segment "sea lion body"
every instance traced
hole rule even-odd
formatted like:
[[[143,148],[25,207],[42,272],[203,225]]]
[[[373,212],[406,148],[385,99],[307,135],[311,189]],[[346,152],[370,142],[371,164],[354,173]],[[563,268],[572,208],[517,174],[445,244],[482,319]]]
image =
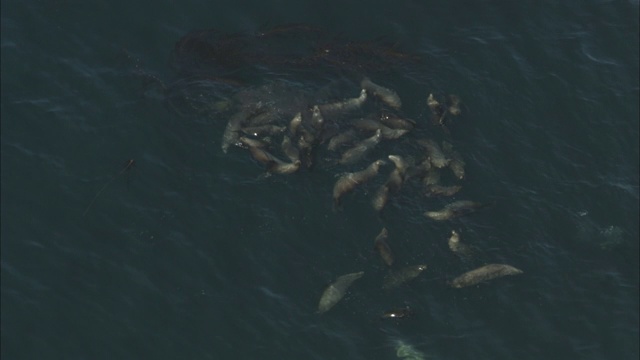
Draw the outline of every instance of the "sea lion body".
[[[366,182],[378,174],[380,166],[385,162],[381,160],[377,160],[361,171],[351,173],[347,173],[341,176],[334,185],[333,194],[334,205],[336,206],[340,205],[341,199],[344,195],[354,190],[357,186]]]
[[[394,115],[387,113],[383,113],[380,117],[380,121],[385,125],[393,129],[398,129],[410,131],[415,127],[416,123],[415,121],[408,119],[400,118]]]
[[[466,165],[462,157],[458,152],[454,150],[452,145],[444,140],[442,149],[446,157],[450,159],[449,167],[453,173],[455,177],[461,180],[465,178],[465,173],[464,166]]]
[[[442,168],[447,166],[449,164],[450,160],[446,158],[445,154],[442,151],[439,145],[434,141],[430,139],[421,139],[416,142],[422,146],[426,148],[428,153],[428,156],[432,165],[438,168]]]
[[[452,229],[451,235],[448,240],[448,245],[451,251],[457,255],[464,258],[471,256],[473,251],[469,246],[460,242],[460,234],[456,231]]]
[[[424,213],[425,216],[435,220],[447,220],[453,218],[462,216],[467,215],[476,211],[481,208],[485,207],[488,205],[466,200],[459,200],[446,205],[445,205],[443,209],[438,211],[428,211]]]
[[[335,282],[329,285],[324,291],[319,301],[318,308],[318,313],[323,313],[329,310],[343,298],[346,293],[347,289],[351,286],[353,282],[363,276],[364,272],[357,272],[344,275],[337,278]]]
[[[455,288],[460,288],[478,284],[485,281],[509,275],[515,275],[523,273],[523,271],[512,266],[504,264],[490,264],[463,274],[451,281],[451,286]]]
[[[413,266],[409,266],[396,271],[393,271],[384,277],[383,282],[383,289],[388,290],[399,286],[406,282],[411,280],[415,278],[423,271],[428,267],[425,265],[415,265]]]
[[[375,238],[374,243],[374,248],[377,250],[385,264],[391,267],[394,261],[394,257],[392,252],[387,242],[386,241],[388,237],[388,232],[386,228],[383,228],[379,235]]]
[[[317,106],[322,113],[325,114],[335,115],[352,111],[360,108],[367,98],[367,94],[365,90],[361,90],[359,97],[345,100],[345,101],[327,104],[317,105]]]
[[[450,186],[445,186],[434,184],[426,186],[426,192],[427,196],[451,196],[457,193],[457,192],[463,187],[458,185]]]
[[[337,150],[341,146],[352,141],[356,136],[356,131],[353,129],[349,129],[349,130],[339,133],[331,138],[328,143],[327,148],[328,150],[333,151]]]
[[[377,97],[383,102],[389,106],[398,110],[401,106],[401,101],[399,95],[394,91],[374,83],[370,79],[365,77],[361,82],[361,87],[365,90],[369,92],[373,95]]]
[[[338,162],[341,164],[345,165],[354,163],[359,160],[372,150],[381,140],[381,130],[378,129],[374,135],[360,142],[353,147],[348,150],[344,152],[341,158]]]

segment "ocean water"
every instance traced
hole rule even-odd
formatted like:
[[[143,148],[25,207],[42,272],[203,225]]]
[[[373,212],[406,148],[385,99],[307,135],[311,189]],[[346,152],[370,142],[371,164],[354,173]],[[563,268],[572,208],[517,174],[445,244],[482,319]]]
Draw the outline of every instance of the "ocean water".
[[[638,359],[639,353],[639,48],[638,2],[593,0],[528,2],[466,1],[284,1],[256,2],[161,1],[144,3],[117,1],[6,1],[2,1],[1,64],[1,354],[3,359],[398,359],[397,348],[403,343],[431,359]],[[373,80],[397,91],[403,102],[401,114],[418,122],[417,134],[451,142],[466,162],[466,177],[454,199],[493,203],[491,207],[468,217],[438,223],[421,215],[451,201],[425,197],[414,184],[404,187],[379,216],[370,206],[371,197],[390,171],[387,165],[375,180],[345,197],[342,208],[334,211],[331,196],[337,173],[358,169],[393,152],[409,155],[407,140],[385,142],[365,160],[351,167],[334,166],[329,160],[291,175],[270,175],[242,149],[221,150],[222,133],[232,113],[215,108],[233,102],[232,94],[282,80],[291,86],[279,103],[296,109],[297,94],[354,97],[359,91],[351,72],[313,65],[276,68],[246,64],[218,76],[241,80],[193,84],[172,55],[177,42],[195,29],[216,29],[222,34],[254,34],[295,22],[294,42],[307,41],[306,29],[319,27],[330,34],[326,44],[348,41],[392,44],[424,61],[363,72]],[[428,269],[411,282],[389,292],[380,288],[387,269],[373,249],[373,239],[386,226],[397,267],[425,263]],[[523,274],[455,290],[447,281],[487,263],[506,263],[523,270]],[[463,108],[446,133],[430,123],[426,99],[430,93],[459,95]],[[339,303],[323,315],[315,313],[324,288],[342,274],[365,271]],[[448,250],[447,239],[454,228],[477,253],[463,261]],[[409,306],[414,316],[398,321],[379,318],[387,310]],[[287,51],[266,46],[260,50],[275,56]],[[256,100],[270,101],[275,94],[262,91]],[[207,77],[216,78],[218,69],[208,68]],[[368,59],[348,58],[352,66]],[[165,93],[159,83],[176,91]]]

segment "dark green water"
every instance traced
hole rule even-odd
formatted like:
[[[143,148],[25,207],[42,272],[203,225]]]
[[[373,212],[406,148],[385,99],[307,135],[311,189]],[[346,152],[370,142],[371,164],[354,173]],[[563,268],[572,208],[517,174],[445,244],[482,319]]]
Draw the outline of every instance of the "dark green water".
[[[395,343],[400,339],[435,359],[638,359],[639,262],[638,257],[639,90],[638,1],[454,2],[315,2],[293,1],[212,3],[196,1],[6,1],[2,2],[1,342],[3,359],[396,359]],[[176,77],[168,62],[175,43],[190,30],[215,27],[225,32],[253,33],[265,26],[294,22],[314,24],[349,39],[383,38],[427,59],[419,69],[376,78],[401,94],[404,114],[421,121],[438,140],[445,136],[429,126],[425,98],[430,91],[459,94],[465,107],[450,136],[467,163],[467,177],[457,198],[496,202],[495,207],[471,217],[439,224],[421,215],[443,204],[410,191],[401,192],[379,218],[370,207],[370,196],[376,187],[365,187],[346,198],[343,212],[332,211],[331,194],[336,170],[321,166],[289,176],[260,177],[263,170],[240,148],[223,155],[219,144],[227,118],[177,115],[153,92],[145,92],[133,68],[169,82]],[[372,249],[373,239],[385,225],[399,265],[424,263],[430,267],[411,284],[386,293],[379,289],[386,270]],[[453,290],[445,282],[468,270],[496,261],[522,268],[524,274],[475,287]],[[315,314],[321,290],[341,274],[365,271],[344,299],[324,315]],[[452,228],[459,229],[480,254],[465,263],[450,253],[446,240]],[[415,317],[397,323],[378,320],[383,311],[406,305],[415,310]],[[128,158],[137,160],[133,170],[115,178]],[[85,216],[81,216],[98,190],[112,180]],[[308,68],[320,80],[326,75]]]

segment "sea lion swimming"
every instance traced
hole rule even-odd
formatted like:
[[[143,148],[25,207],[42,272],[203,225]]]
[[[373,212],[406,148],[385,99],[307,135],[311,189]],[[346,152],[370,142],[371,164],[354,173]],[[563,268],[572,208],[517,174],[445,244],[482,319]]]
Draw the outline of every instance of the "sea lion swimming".
[[[380,115],[380,121],[387,126],[393,129],[411,130],[415,127],[416,123],[414,120],[408,119],[400,118],[395,115],[385,112]]]
[[[487,206],[489,205],[466,200],[459,200],[446,205],[445,205],[443,209],[438,211],[428,211],[424,213],[424,216],[436,220],[447,220],[453,218],[462,216],[467,215]]]
[[[397,93],[392,90],[379,85],[372,82],[369,78],[365,77],[361,82],[361,87],[384,102],[384,103],[393,108],[398,109],[401,107],[401,101]]]
[[[348,130],[331,137],[328,143],[327,148],[328,150],[333,151],[337,150],[341,146],[354,140],[356,136],[356,132],[353,128]]]
[[[417,141],[418,144],[426,148],[428,155],[432,165],[438,168],[442,168],[448,165],[450,161],[445,155],[438,144],[432,139],[424,138],[426,139],[421,139]]]
[[[249,149],[251,154],[254,159],[266,165],[266,168],[269,173],[288,174],[295,172],[299,169],[301,163],[298,159],[292,163],[287,163],[279,159],[267,151],[261,148],[255,147],[250,146]]]
[[[427,266],[425,265],[415,265],[413,266],[409,266],[396,271],[391,272],[383,278],[383,285],[382,287],[385,291],[399,286],[406,282],[411,280],[417,277],[422,271],[426,270]]]
[[[426,190],[425,194],[430,197],[435,196],[451,196],[457,193],[462,187],[458,185],[450,186],[444,186],[436,184],[432,184],[430,185],[426,185]]]
[[[338,163],[345,165],[354,163],[359,160],[372,150],[381,140],[381,131],[379,128],[374,135],[360,142],[353,147],[348,150],[344,152],[341,158]]]
[[[346,194],[354,190],[357,186],[366,182],[378,174],[379,168],[386,163],[381,160],[377,160],[363,170],[356,172],[343,174],[337,181],[334,186],[333,195],[334,207],[340,206],[341,198]]]
[[[359,97],[355,98],[348,99],[344,101],[335,103],[316,105],[323,114],[336,115],[359,109],[367,98],[367,92],[363,89],[360,93]]]
[[[388,201],[389,197],[389,190],[388,185],[384,184],[380,186],[376,192],[372,201],[372,205],[374,209],[378,212],[382,211]]]
[[[351,285],[354,281],[362,277],[364,272],[360,272],[352,273],[341,276],[337,278],[335,282],[329,285],[324,291],[319,301],[318,309],[317,313],[323,313],[329,310],[343,298],[347,290]]]
[[[504,264],[490,264],[471,271],[470,271],[459,276],[450,282],[450,285],[455,288],[460,288],[478,284],[485,281],[509,275],[523,274],[523,271],[512,266]]]
[[[381,132],[382,138],[387,139],[393,140],[397,139],[410,131],[403,129],[393,129],[386,126],[380,122],[376,120],[365,118],[360,119],[352,120],[351,123],[354,127],[360,130],[373,131],[380,130]]]
[[[449,167],[453,173],[455,177],[461,180],[465,178],[465,173],[464,166],[466,165],[462,157],[458,152],[454,150],[452,145],[444,140],[442,143],[442,149],[446,157],[450,159]]]
[[[448,245],[452,252],[461,257],[465,258],[471,256],[473,251],[469,246],[460,242],[460,234],[456,231],[452,229],[451,234],[448,240]]]
[[[388,237],[388,232],[386,228],[383,228],[379,235],[375,238],[374,243],[374,249],[376,249],[380,255],[382,259],[387,266],[392,266],[394,261],[394,257],[389,246],[386,241]]]

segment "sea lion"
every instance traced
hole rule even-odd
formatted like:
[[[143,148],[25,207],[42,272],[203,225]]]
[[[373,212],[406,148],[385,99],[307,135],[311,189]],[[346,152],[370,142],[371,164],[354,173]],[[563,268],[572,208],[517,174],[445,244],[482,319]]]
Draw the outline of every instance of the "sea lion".
[[[395,115],[385,112],[380,115],[380,121],[387,126],[393,129],[411,130],[415,127],[416,123],[414,120],[408,119],[400,118]]]
[[[260,140],[256,139],[248,138],[243,136],[238,138],[239,143],[243,145],[247,148],[252,147],[263,148],[267,146],[267,143],[264,142]]]
[[[302,116],[301,112],[298,112],[292,119],[289,124],[289,129],[291,136],[296,136],[299,127],[302,122]]]
[[[244,122],[248,116],[247,110],[243,110],[233,115],[227,124],[222,138],[221,147],[225,155],[228,151],[228,148],[232,145],[238,144],[240,135],[239,136],[239,132]]]
[[[408,130],[400,129],[393,129],[386,126],[380,122],[376,120],[364,118],[359,119],[351,120],[351,124],[356,128],[360,130],[370,131],[374,131],[379,129],[381,132],[382,138],[392,140],[397,139],[407,133],[408,133]]]
[[[430,160],[432,165],[438,168],[442,168],[448,165],[450,161],[445,155],[438,144],[434,140],[425,138],[426,139],[421,139],[417,141],[418,144],[426,148],[428,153],[428,156]]]
[[[398,110],[401,106],[401,101],[397,93],[392,90],[379,85],[372,82],[369,78],[365,77],[361,82],[361,87],[365,90],[369,92],[373,95],[379,98],[383,102],[389,106]]]
[[[241,128],[241,131],[246,134],[256,137],[260,137],[265,136],[278,134],[284,132],[287,128],[284,126],[270,125],[258,125],[260,126],[245,127]]]
[[[441,175],[440,169],[439,169],[435,167],[431,167],[427,170],[426,175],[423,179],[423,183],[427,189],[432,186],[438,185],[440,181]]]
[[[450,186],[444,186],[436,184],[432,184],[430,185],[426,185],[426,196],[451,196],[457,193],[462,187],[458,185]]]
[[[455,177],[461,180],[465,178],[465,173],[464,166],[466,165],[462,157],[458,152],[454,150],[452,145],[444,140],[442,143],[442,149],[446,157],[450,159],[449,167],[453,173]]]
[[[450,96],[449,94],[449,105],[448,112],[453,115],[456,116],[460,115],[461,111],[460,106],[459,108],[460,102],[460,98],[456,95],[451,94]]]
[[[250,146],[249,149],[251,154],[254,159],[266,165],[266,168],[269,173],[288,174],[295,172],[300,168],[301,162],[298,160],[291,163],[287,163],[279,159],[267,151],[261,148],[255,147]]]
[[[397,155],[388,155],[388,158],[394,163],[395,167],[391,173],[385,185],[389,188],[390,191],[394,193],[399,191],[405,179],[405,175],[407,170],[407,162],[401,157]]]
[[[504,264],[489,264],[474,270],[470,271],[459,276],[450,282],[450,285],[455,288],[460,288],[478,284],[485,281],[509,275],[515,275],[523,273],[523,271],[512,266]]]
[[[460,242],[460,234],[456,231],[452,229],[451,234],[448,240],[448,245],[452,252],[461,257],[465,258],[471,256],[473,251],[469,246]]]
[[[379,169],[385,162],[381,160],[377,160],[363,170],[356,172],[343,174],[337,181],[334,186],[333,193],[333,199],[335,208],[341,204],[341,198],[346,194],[354,190],[357,186],[366,182],[378,174]]]
[[[394,257],[389,246],[386,241],[388,237],[388,232],[386,228],[383,228],[379,235],[375,238],[374,243],[374,249],[376,249],[380,255],[382,259],[387,266],[392,266],[394,261]]]
[[[375,210],[379,212],[385,207],[389,197],[389,189],[385,184],[380,186],[376,192],[372,201],[372,205]]]
[[[362,277],[364,272],[360,272],[352,273],[341,276],[337,278],[335,282],[329,285],[324,291],[319,301],[318,309],[317,313],[323,313],[329,310],[343,298],[347,290],[351,285],[354,281]]]
[[[338,163],[345,165],[354,163],[359,160],[372,150],[381,140],[381,131],[379,128],[374,135],[360,142],[353,147],[348,150],[344,152],[341,158]]]
[[[293,145],[290,138],[286,135],[284,135],[283,140],[281,146],[284,153],[292,162],[299,160],[300,156],[299,150],[294,146]]]
[[[439,211],[428,211],[424,213],[425,216],[435,220],[445,220],[470,214],[489,205],[466,200],[458,200],[460,201],[455,201],[449,204],[445,205],[443,209]]]
[[[411,280],[415,278],[423,271],[428,267],[425,265],[415,265],[413,266],[409,266],[396,271],[393,271],[384,277],[382,289],[388,290],[399,286],[406,282]]]
[[[329,141],[327,147],[328,150],[333,151],[337,150],[341,145],[351,142],[356,136],[356,132],[354,129],[350,129],[346,131],[333,136]]]
[[[324,123],[324,119],[320,110],[318,106],[316,104],[312,109],[311,124],[314,129],[316,133],[320,133],[322,130]]]
[[[434,124],[444,126],[445,117],[446,111],[442,105],[436,100],[432,93],[430,93],[427,99],[427,104],[431,111],[432,117],[432,121]]]
[[[355,110],[359,109],[367,98],[367,92],[363,89],[360,93],[359,97],[345,100],[345,101],[327,104],[317,105],[320,111],[324,114],[336,115],[340,113],[344,113]]]

